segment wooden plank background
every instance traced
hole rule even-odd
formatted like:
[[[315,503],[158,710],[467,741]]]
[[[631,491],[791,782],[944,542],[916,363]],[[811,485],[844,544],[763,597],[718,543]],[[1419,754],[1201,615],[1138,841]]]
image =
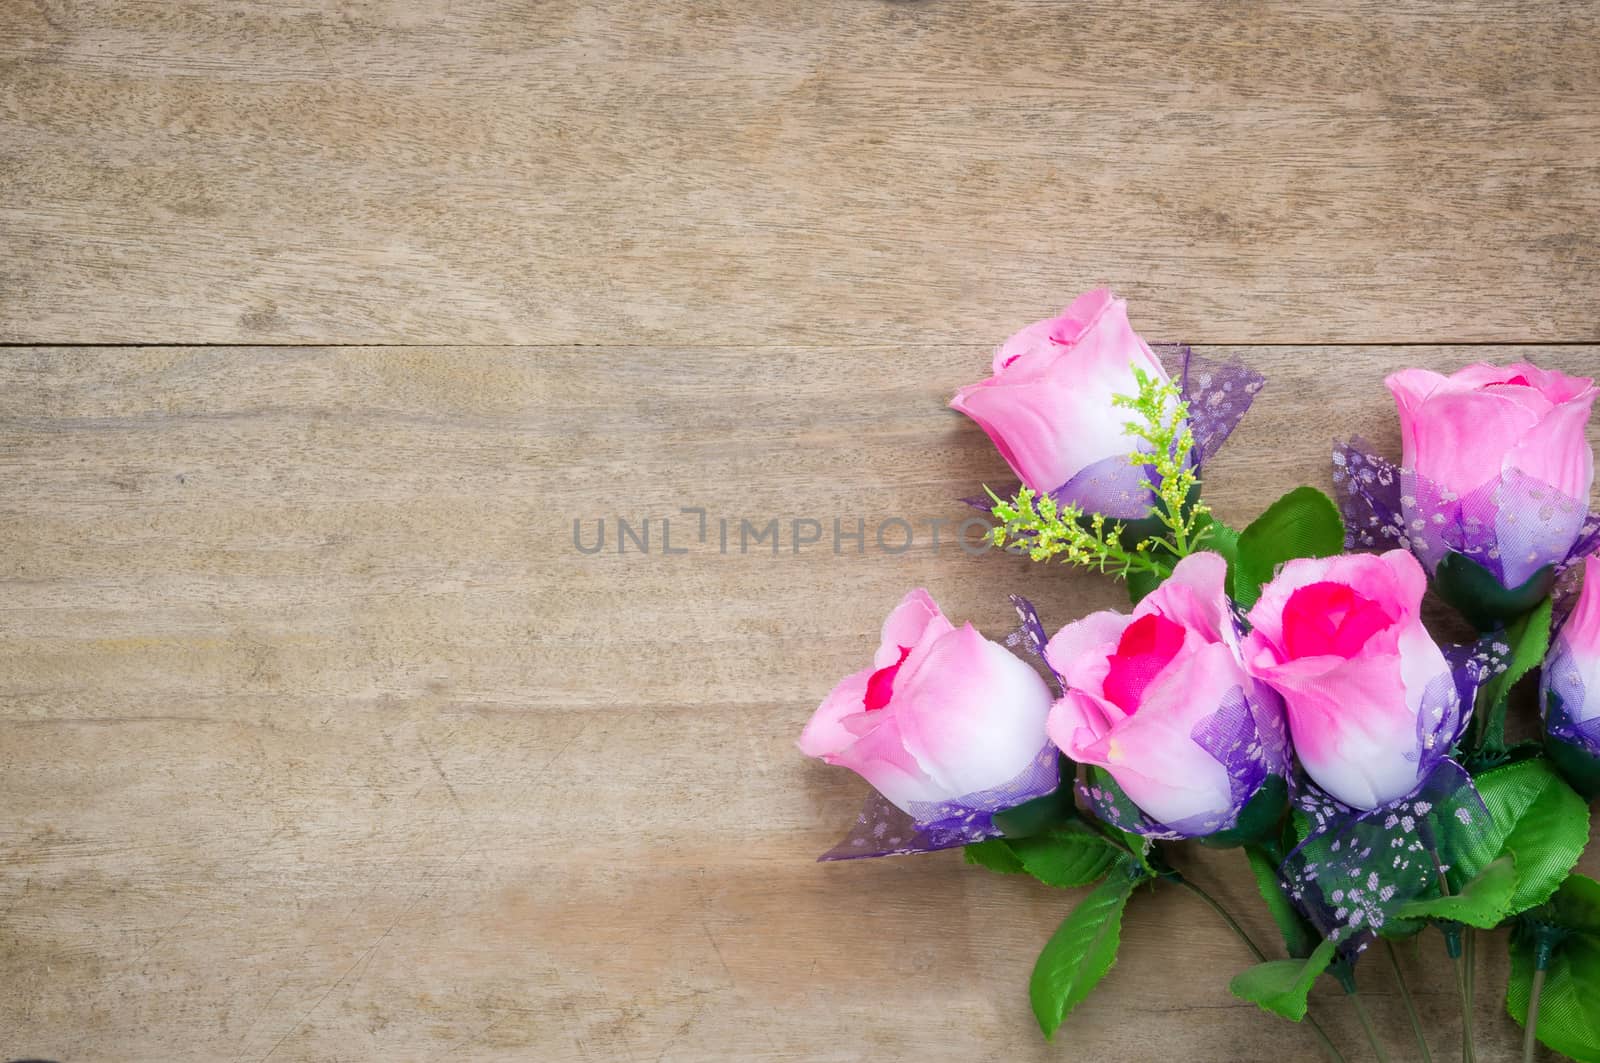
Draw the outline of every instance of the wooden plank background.
[[[1329,441],[1352,432],[1397,449],[1386,371],[1517,358],[1598,375],[1600,36],[1590,4],[1167,4],[833,0],[655,4],[21,0],[0,9],[0,373],[0,1057],[78,1061],[631,1060],[1312,1060],[1311,1039],[1226,993],[1247,955],[1189,896],[1137,897],[1117,969],[1050,1047],[1031,1025],[1025,983],[1037,949],[1076,895],[986,874],[952,854],[824,867],[811,862],[850,822],[864,785],[793,751],[797,731],[832,682],[866,659],[885,611],[914,584],[996,636],[1011,626],[1006,593],[1026,590],[1052,626],[1120,599],[1108,581],[954,547],[955,498],[1006,472],[980,432],[943,406],[1006,333],[1100,281],[1129,294],[1140,330],[1255,364],[1271,382],[1207,481],[1217,511],[1242,522],[1289,485],[1326,482]],[[1454,992],[1433,943],[1405,960],[1441,1058],[1458,1031]],[[1497,1005],[1505,971],[1496,942],[1479,950],[1483,1057],[1509,1057],[1519,1033]],[[1204,852],[1184,862],[1270,939],[1237,854]],[[1391,974],[1375,962],[1363,974],[1395,1058],[1411,1051]],[[780,550],[716,548],[721,520],[780,521]],[[1336,992],[1313,1005],[1354,1062],[1360,1034]],[[615,551],[616,517],[654,522],[650,553]],[[871,531],[896,516],[913,524],[910,550],[880,550]],[[833,519],[868,526],[866,550],[833,552]],[[603,518],[608,549],[585,555],[572,536]],[[822,522],[824,542],[793,550],[793,520]],[[685,554],[661,554],[662,519]]]
[[[1253,2],[1063,3],[1056,0],[366,0],[13,0],[0,6],[0,285],[9,302],[0,339],[33,342],[705,344],[992,343],[1020,318],[1102,280],[1125,291],[1157,334],[1211,343],[1600,340],[1590,296],[1600,259],[1594,145],[1600,138],[1600,13],[1592,3]]]

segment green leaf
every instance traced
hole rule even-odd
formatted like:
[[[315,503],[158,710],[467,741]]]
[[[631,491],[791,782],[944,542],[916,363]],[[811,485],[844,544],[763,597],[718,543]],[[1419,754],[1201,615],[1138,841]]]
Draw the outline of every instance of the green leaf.
[[[1540,999],[1537,1038],[1548,1047],[1581,1063],[1600,1063],[1600,1008],[1594,1005],[1600,998],[1600,883],[1581,875],[1573,875],[1563,884],[1540,914],[1546,921],[1570,932],[1552,953]],[[1532,934],[1514,934],[1511,945],[1511,968],[1506,997],[1507,1012],[1519,1023],[1526,1024],[1536,959],[1536,947]]]
[[[1553,599],[1546,597],[1530,612],[1513,622],[1506,630],[1505,637],[1511,648],[1511,659],[1507,670],[1486,682],[1480,692],[1480,700],[1503,701],[1517,682],[1542,663],[1548,651],[1551,629]]]
[[[1261,586],[1271,580],[1280,564],[1295,558],[1334,556],[1344,550],[1344,526],[1337,507],[1325,494],[1313,487],[1304,486],[1293,489],[1281,497],[1240,533],[1237,545],[1237,562],[1230,572],[1232,596],[1241,608],[1248,609],[1258,599]]]
[[[1103,836],[1088,832],[1078,833],[1061,833],[1031,838],[1012,840],[1010,845],[1025,871],[1047,885],[1070,888],[1091,884],[1103,876],[1125,853]]]
[[[1323,940],[1307,958],[1271,961],[1255,965],[1233,978],[1228,986],[1234,995],[1257,1004],[1262,1009],[1297,1022],[1303,1018],[1307,1009],[1307,997],[1318,976],[1324,972],[1334,957],[1336,947],[1332,941]]]
[[[1568,877],[1541,913],[1551,923],[1580,935],[1600,936],[1600,883],[1586,875],[1575,874]]]
[[[1011,849],[1006,839],[1000,838],[993,838],[964,846],[964,856],[967,863],[981,866],[1000,874],[1017,874],[1024,873],[1025,869],[1021,861]]]
[[[1121,788],[1112,775],[1103,767],[1096,765],[1085,765],[1087,781],[1091,787],[1104,792],[1113,805],[1122,811],[1130,823],[1141,815],[1137,807]],[[1120,839],[1134,861],[1150,876],[1157,873],[1149,858],[1153,843],[1149,838],[1117,828],[1113,823],[1101,820],[1105,828]]]
[[[1548,650],[1551,624],[1552,600],[1546,597],[1535,608],[1512,623],[1503,634],[1511,652],[1507,670],[1484,683],[1476,698],[1474,733],[1481,736],[1480,744],[1491,753],[1505,750],[1504,725],[1510,693],[1517,682],[1542,663]]]
[[[1245,852],[1259,892],[1279,930],[1290,957],[1303,957],[1312,953],[1314,937],[1309,927],[1285,894],[1278,871],[1278,862],[1258,846],[1246,846]]]
[[[1290,850],[1306,841],[1310,835],[1312,827],[1310,817],[1301,809],[1297,807],[1291,807],[1289,821],[1289,830],[1286,834],[1284,841],[1284,849]]]
[[[1210,532],[1203,544],[1203,549],[1215,552],[1222,556],[1231,569],[1236,565],[1239,549],[1240,532],[1225,523],[1208,517],[1205,525]]]
[[[1451,920],[1482,929],[1493,929],[1508,915],[1518,883],[1514,857],[1509,854],[1499,857],[1487,865],[1456,894],[1415,899],[1400,906],[1396,914],[1403,919],[1429,918]]]
[[[1514,915],[1544,902],[1555,892],[1581,856],[1589,838],[1589,813],[1587,805],[1542,756],[1489,769],[1475,777],[1474,783],[1493,820],[1470,847],[1445,838],[1445,857],[1452,865],[1450,878],[1457,891],[1470,879],[1480,874],[1491,860],[1515,852],[1517,884],[1507,913]]]
[[[1546,565],[1517,588],[1505,589],[1493,574],[1473,559],[1452,551],[1442,559],[1435,570],[1433,584],[1436,593],[1483,632],[1528,613],[1550,593],[1555,581],[1554,565]]]
[[[1035,1016],[1046,1038],[1051,1040],[1066,1015],[1089,994],[1115,963],[1120,937],[1121,917],[1136,880],[1124,875],[1113,875],[1086,896],[1062,923],[1041,952],[1030,980],[1030,998]]]
[[[1424,920],[1407,919],[1391,916],[1385,922],[1379,933],[1381,937],[1389,940],[1396,941],[1415,936],[1427,928],[1430,924]]]
[[[1227,565],[1227,586],[1231,590],[1238,565],[1240,531],[1208,514],[1201,518],[1199,525],[1207,532],[1199,550],[1214,552],[1222,556]]]
[[[1132,859],[1127,853],[1108,838],[1083,826],[1063,826],[1050,834],[1019,838],[995,838],[964,846],[965,860],[1002,874],[1026,873],[1048,885],[1066,888],[1085,886],[1097,881],[1121,859]]]
[[[1141,870],[1146,877],[1156,877],[1160,874],[1150,858],[1155,849],[1154,842],[1149,838],[1112,827],[1110,829],[1120,838],[1128,851],[1128,856],[1134,866]]]

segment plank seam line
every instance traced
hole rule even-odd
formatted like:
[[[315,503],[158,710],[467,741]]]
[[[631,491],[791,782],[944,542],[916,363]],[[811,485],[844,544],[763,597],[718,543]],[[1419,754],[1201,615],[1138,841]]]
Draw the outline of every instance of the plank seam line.
[[[821,350],[873,348],[892,349],[913,349],[993,346],[979,341],[903,342],[842,342],[819,344],[771,344],[747,343],[684,344],[667,341],[656,343],[491,343],[459,342],[394,343],[304,342],[86,342],[0,341],[0,349],[211,349],[401,349],[456,348],[558,350],[575,348],[660,350]],[[1152,342],[1167,343],[1180,342],[1196,348],[1265,348],[1462,347],[1600,347],[1599,338],[1575,340],[1463,340],[1257,341],[1236,341],[1158,340]]]

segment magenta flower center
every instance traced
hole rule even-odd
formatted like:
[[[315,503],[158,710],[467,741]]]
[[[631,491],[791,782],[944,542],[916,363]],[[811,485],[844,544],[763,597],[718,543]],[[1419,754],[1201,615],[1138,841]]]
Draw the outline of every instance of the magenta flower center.
[[[888,705],[892,695],[893,681],[899,669],[911,651],[911,647],[899,646],[900,656],[895,663],[875,671],[869,678],[863,704],[866,711],[880,710]]]
[[[1357,655],[1373,635],[1391,625],[1395,621],[1378,603],[1357,593],[1346,584],[1323,582],[1300,587],[1290,595],[1283,612],[1283,646],[1290,658],[1296,658],[1333,655],[1349,659]]]
[[[1180,625],[1154,612],[1131,623],[1124,631],[1114,653],[1108,656],[1109,668],[1102,687],[1105,698],[1129,714],[1136,712],[1146,689],[1181,650],[1185,639],[1185,629]]]

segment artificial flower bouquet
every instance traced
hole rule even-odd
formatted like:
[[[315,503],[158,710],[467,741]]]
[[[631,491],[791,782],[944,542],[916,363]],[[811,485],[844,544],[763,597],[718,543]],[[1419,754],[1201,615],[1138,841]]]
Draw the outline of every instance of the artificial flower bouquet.
[[[1243,366],[1208,362],[1182,346],[1155,350],[1131,330],[1124,301],[1097,290],[1003,343],[990,378],[960,391],[950,405],[981,425],[1022,483],[1015,490],[970,501],[994,516],[993,542],[1039,561],[1086,566],[1126,581],[1132,609],[1084,616],[1048,635],[1029,601],[1013,595],[1021,625],[1003,645],[947,618],[926,590],[912,590],[887,617],[871,664],[835,685],[802,732],[800,751],[858,772],[875,788],[849,834],[823,860],[964,848],[968,862],[1062,887],[1092,887],[1041,950],[1028,991],[1046,1038],[1114,965],[1125,908],[1142,888],[1170,884],[1194,891],[1242,937],[1258,962],[1231,978],[1231,992],[1309,1028],[1331,1059],[1347,1059],[1307,1012],[1308,990],[1326,973],[1347,992],[1379,1060],[1384,1056],[1357,991],[1360,961],[1407,936],[1437,934],[1440,961],[1453,963],[1463,1010],[1462,1059],[1473,1060],[1475,930],[1511,926],[1507,1012],[1526,1027],[1525,1057],[1537,1041],[1576,1060],[1600,1061],[1600,884],[1572,871],[1588,843],[1588,803],[1600,790],[1600,558],[1600,519],[1587,512],[1594,460],[1584,432],[1596,391],[1591,382],[1529,365],[1472,365],[1448,377],[1415,368],[1389,376],[1404,445],[1397,465],[1354,439],[1333,448],[1334,500],[1312,486],[1295,488],[1240,530],[1218,521],[1200,493],[1203,467],[1243,415],[1263,380]],[[1164,847],[1184,840],[1240,850],[1283,941],[1271,959],[1202,888],[1173,869]],[[1538,738],[1512,742],[1505,728],[1513,687],[1537,674]],[[1423,623],[1422,604],[1430,585],[1478,634],[1446,645]],[[1434,1051],[1406,995],[1421,1059]]]

